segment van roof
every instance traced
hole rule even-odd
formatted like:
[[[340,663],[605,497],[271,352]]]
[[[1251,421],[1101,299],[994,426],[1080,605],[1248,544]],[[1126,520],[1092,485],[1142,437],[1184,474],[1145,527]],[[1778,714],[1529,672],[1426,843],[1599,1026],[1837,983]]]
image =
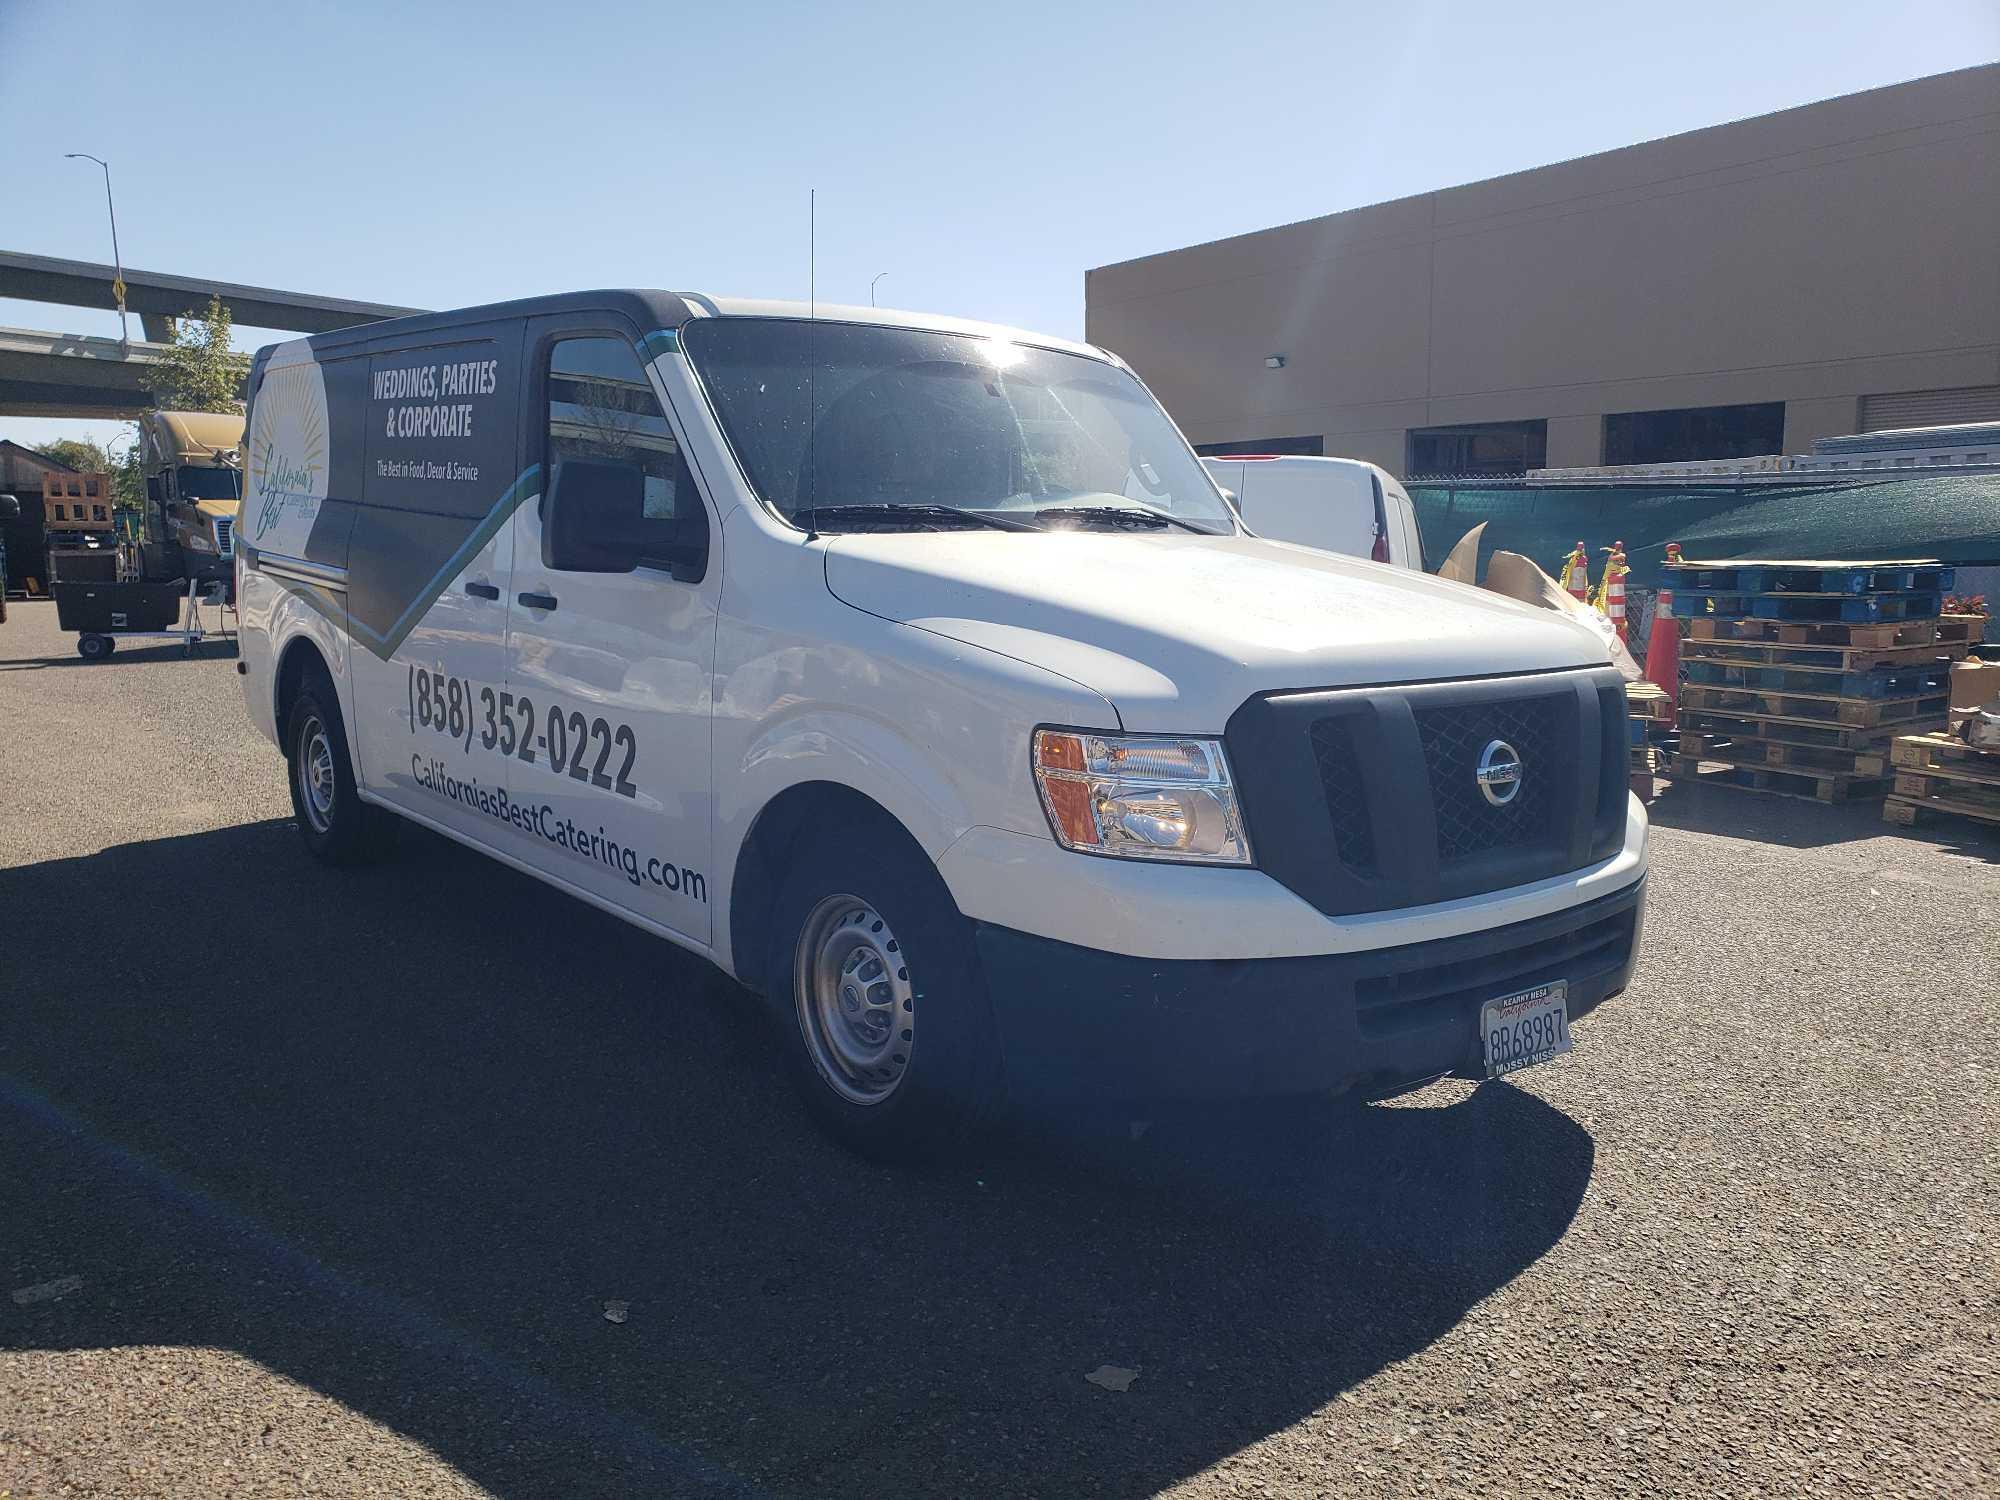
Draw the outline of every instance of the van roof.
[[[1117,362],[1115,356],[1091,345],[1003,325],[899,309],[708,296],[700,293],[626,288],[563,293],[372,322],[271,346],[258,352],[306,343],[316,352],[327,352],[380,339],[444,330],[467,323],[585,311],[618,313],[643,330],[676,329],[692,319],[708,317],[804,318],[956,333],[1023,343]]]

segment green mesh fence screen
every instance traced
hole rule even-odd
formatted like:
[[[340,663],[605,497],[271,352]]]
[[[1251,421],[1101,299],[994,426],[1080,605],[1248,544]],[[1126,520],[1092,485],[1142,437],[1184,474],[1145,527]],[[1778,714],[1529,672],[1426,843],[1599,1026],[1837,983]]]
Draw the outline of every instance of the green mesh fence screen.
[[[1530,556],[1552,575],[1579,538],[1590,550],[1593,581],[1601,571],[1603,551],[1615,538],[1625,541],[1633,588],[1652,588],[1666,543],[1679,542],[1688,558],[1930,558],[1966,566],[2000,564],[2000,469],[1973,473],[1873,476],[1852,482],[1709,484],[1635,483],[1594,485],[1537,483],[1529,480],[1413,481],[1405,485],[1417,510],[1427,563],[1434,569],[1470,528],[1485,521],[1480,565],[1500,548]]]

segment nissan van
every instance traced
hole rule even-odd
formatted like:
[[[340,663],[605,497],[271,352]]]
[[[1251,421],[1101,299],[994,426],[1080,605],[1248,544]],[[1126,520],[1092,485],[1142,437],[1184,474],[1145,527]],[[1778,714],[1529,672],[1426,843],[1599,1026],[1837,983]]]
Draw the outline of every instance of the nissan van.
[[[1627,791],[1624,686],[1592,632],[1549,613],[1405,569],[1253,537],[1143,383],[1113,354],[1074,342],[954,319],[626,290],[570,294],[371,324],[263,348],[253,362],[236,561],[247,711],[282,750],[304,847],[331,864],[369,858],[398,819],[420,824],[712,961],[768,1003],[808,1106],[844,1142],[886,1156],[946,1150],[1020,1098],[1052,1088],[1119,1098],[1404,1090],[1447,1075],[1486,1079],[1569,1052],[1576,1022],[1628,983],[1643,922],[1647,823]]]

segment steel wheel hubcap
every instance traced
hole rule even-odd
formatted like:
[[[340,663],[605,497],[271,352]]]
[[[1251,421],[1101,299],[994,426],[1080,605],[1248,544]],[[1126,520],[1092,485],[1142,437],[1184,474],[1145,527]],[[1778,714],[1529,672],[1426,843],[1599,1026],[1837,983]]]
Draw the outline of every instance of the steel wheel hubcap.
[[[803,927],[795,959],[795,1000],[799,1026],[816,1069],[837,1094],[853,1104],[872,1105],[891,1097],[907,1074],[914,1038],[914,1003],[906,957],[885,920],[865,902],[846,893],[827,896],[814,907]]]
[[[326,833],[331,827],[335,798],[335,774],[330,742],[323,723],[315,717],[309,719],[301,728],[297,775],[302,805],[316,832]]]

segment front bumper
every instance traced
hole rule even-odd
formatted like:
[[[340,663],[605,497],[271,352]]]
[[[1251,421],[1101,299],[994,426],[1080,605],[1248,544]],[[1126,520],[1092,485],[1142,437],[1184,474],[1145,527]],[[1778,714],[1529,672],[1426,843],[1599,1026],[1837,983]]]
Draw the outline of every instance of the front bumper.
[[[1103,952],[980,922],[975,929],[1011,1083],[1024,1092],[1088,1093],[1119,1098],[1224,1098],[1358,1089],[1379,1096],[1447,1073],[1481,1074],[1478,1012],[1483,1001],[1555,980],[1568,981],[1570,1018],[1575,1021],[1627,986],[1643,928],[1644,877],[1615,892],[1556,913],[1474,933],[1353,953],[1262,959],[1158,960]]]

